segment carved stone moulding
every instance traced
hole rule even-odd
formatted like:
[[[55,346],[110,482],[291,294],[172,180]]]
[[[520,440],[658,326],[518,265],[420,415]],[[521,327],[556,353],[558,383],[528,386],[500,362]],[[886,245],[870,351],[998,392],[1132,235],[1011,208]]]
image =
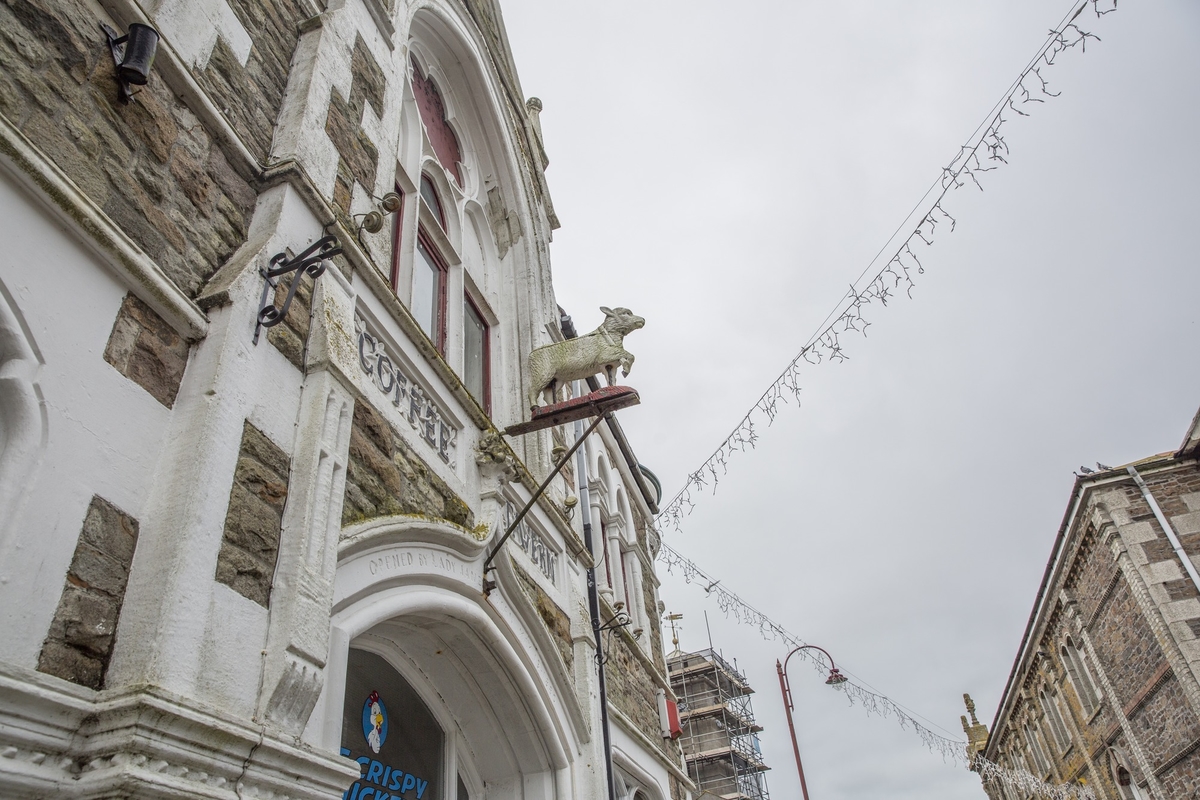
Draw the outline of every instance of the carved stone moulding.
[[[114,691],[92,692],[34,672],[6,665],[0,675],[0,796],[17,800],[55,796],[82,800],[118,796],[132,798],[192,797],[227,800],[236,797],[270,800],[322,800],[338,796],[357,775],[356,767],[333,755],[317,751],[263,727],[151,689],[136,692]]]

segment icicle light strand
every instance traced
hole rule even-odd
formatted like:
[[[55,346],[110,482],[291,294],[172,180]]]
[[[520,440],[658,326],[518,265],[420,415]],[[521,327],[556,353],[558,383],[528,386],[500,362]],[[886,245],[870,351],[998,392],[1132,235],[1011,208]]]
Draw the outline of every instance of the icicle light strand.
[[[1061,24],[1051,31],[1046,41],[989,115],[941,173],[922,198],[846,292],[822,324],[716,450],[686,480],[682,489],[664,506],[656,519],[661,527],[678,530],[695,507],[697,497],[709,485],[714,492],[734,453],[755,447],[761,420],[770,425],[790,397],[800,404],[801,372],[808,366],[848,360],[843,340],[851,334],[865,335],[870,324],[864,312],[873,305],[886,306],[891,299],[912,296],[916,276],[923,276],[922,249],[932,246],[939,232],[953,232],[957,221],[942,205],[951,193],[969,184],[981,190],[980,176],[1006,163],[1010,152],[1003,129],[1014,116],[1029,116],[1033,105],[1059,95],[1051,90],[1043,71],[1053,66],[1060,55],[1076,48],[1085,51],[1088,40],[1099,38],[1079,26],[1078,19],[1090,7],[1097,18],[1116,10],[1117,0],[1086,0],[1077,8],[1073,5]],[[913,226],[921,208],[926,211]],[[885,252],[891,255],[878,267]]]
[[[859,704],[868,714],[894,718],[902,728],[913,731],[930,751],[941,756],[944,762],[973,769],[985,780],[1003,783],[1024,796],[1033,795],[1051,800],[1097,800],[1089,787],[1074,784],[1052,785],[1025,770],[1004,767],[977,755],[969,756],[965,742],[940,735],[925,725],[903,707],[886,696],[862,685],[852,678],[838,687],[852,705]],[[670,574],[678,573],[686,583],[700,585],[725,615],[740,624],[757,629],[764,640],[781,642],[790,648],[804,646],[806,642],[733,593],[724,584],[666,543],[658,540],[658,559]],[[795,654],[805,660],[823,677],[828,667],[812,650],[800,650]]]

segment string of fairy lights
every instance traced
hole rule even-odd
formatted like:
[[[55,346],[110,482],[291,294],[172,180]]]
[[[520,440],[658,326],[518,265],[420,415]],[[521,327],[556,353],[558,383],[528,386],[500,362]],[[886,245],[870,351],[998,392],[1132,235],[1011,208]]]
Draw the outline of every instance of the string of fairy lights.
[[[769,425],[791,399],[799,406],[803,371],[826,362],[843,362],[849,358],[844,342],[853,334],[865,335],[871,323],[866,312],[903,296],[911,299],[917,277],[924,275],[923,250],[933,245],[939,235],[953,231],[958,221],[944,207],[950,195],[967,185],[982,189],[981,177],[1007,163],[1009,149],[1003,128],[1016,116],[1029,117],[1034,106],[1056,96],[1043,73],[1064,53],[1078,48],[1085,51],[1088,41],[1099,38],[1079,26],[1078,18],[1090,7],[1098,18],[1116,9],[1116,0],[1085,0],[1052,31],[1039,50],[989,114],[937,178],[812,335],[715,450],[698,468],[688,475],[681,490],[662,508],[655,521],[659,526],[679,530],[705,489],[715,490],[735,454],[755,447],[762,421]]]
[[[969,755],[966,742],[939,734],[919,719],[917,715],[885,695],[872,689],[839,664],[839,670],[851,677],[838,687],[853,705],[858,704],[870,715],[895,719],[901,727],[914,732],[925,746],[948,763],[973,769],[985,780],[1002,783],[1024,796],[1033,795],[1051,800],[1097,800],[1089,787],[1073,784],[1055,785],[1046,782],[1026,770],[1006,767],[977,755]],[[739,624],[756,629],[764,640],[781,642],[790,648],[803,646],[808,643],[744,600],[711,574],[703,570],[693,561],[680,553],[667,542],[659,541],[658,560],[670,574],[678,574],[686,583],[700,585],[721,612]],[[800,650],[796,654],[822,675],[829,667],[812,650]]]
[[[1077,49],[1085,53],[1088,41],[1100,39],[1080,26],[1079,19],[1089,8],[1096,19],[1116,10],[1118,0],[1084,0],[1068,12],[986,118],[949,163],[808,340],[711,455],[686,480],[679,492],[660,510],[655,527],[679,530],[705,488],[715,491],[734,454],[756,447],[760,423],[769,425],[791,398],[799,407],[802,373],[811,366],[848,360],[843,339],[854,333],[865,335],[870,322],[864,312],[900,297],[911,298],[916,279],[926,271],[920,255],[943,232],[952,232],[958,222],[943,206],[954,191],[970,185],[982,190],[981,176],[1007,163],[1010,151],[1002,129],[1016,117],[1029,117],[1034,105],[1056,96],[1044,74],[1063,53]],[[840,687],[851,704],[859,704],[867,713],[895,719],[902,728],[912,730],[927,748],[948,763],[971,768],[987,783],[996,783],[1021,796],[1035,796],[1055,800],[1096,800],[1090,787],[1080,784],[1053,785],[1022,768],[1006,767],[967,751],[966,742],[938,734],[898,703],[852,678]],[[798,647],[806,643],[737,595],[655,534],[657,557],[669,573],[679,572],[686,583],[701,584],[723,613],[738,623],[757,629],[764,639]],[[819,671],[825,664],[809,649],[797,653]]]

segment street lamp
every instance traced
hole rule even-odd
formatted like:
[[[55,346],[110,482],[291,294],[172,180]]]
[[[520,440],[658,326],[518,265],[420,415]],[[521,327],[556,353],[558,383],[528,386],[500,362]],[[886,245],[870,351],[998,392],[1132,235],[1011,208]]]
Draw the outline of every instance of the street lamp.
[[[814,645],[804,645],[795,648],[790,652],[781,665],[777,659],[777,671],[785,705],[785,709],[804,800],[809,800],[804,774],[793,722],[792,712],[794,705],[791,697],[790,684],[787,674],[787,663],[794,654],[802,650],[811,649],[819,650],[830,662],[830,671],[825,683],[837,690],[848,679],[838,671],[830,654],[822,648]]]

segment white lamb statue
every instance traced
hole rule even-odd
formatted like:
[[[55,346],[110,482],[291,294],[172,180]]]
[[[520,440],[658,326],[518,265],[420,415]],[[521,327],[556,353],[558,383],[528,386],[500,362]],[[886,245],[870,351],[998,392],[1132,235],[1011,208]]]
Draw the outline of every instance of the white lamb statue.
[[[625,308],[612,309],[601,307],[606,319],[595,331],[575,338],[542,346],[533,350],[529,357],[531,380],[530,408],[537,409],[542,391],[551,390],[551,403],[557,401],[558,387],[566,382],[584,379],[604,371],[610,386],[615,384],[615,370],[618,365],[622,367],[622,375],[628,376],[635,357],[623,348],[624,336],[644,326],[645,320]]]

